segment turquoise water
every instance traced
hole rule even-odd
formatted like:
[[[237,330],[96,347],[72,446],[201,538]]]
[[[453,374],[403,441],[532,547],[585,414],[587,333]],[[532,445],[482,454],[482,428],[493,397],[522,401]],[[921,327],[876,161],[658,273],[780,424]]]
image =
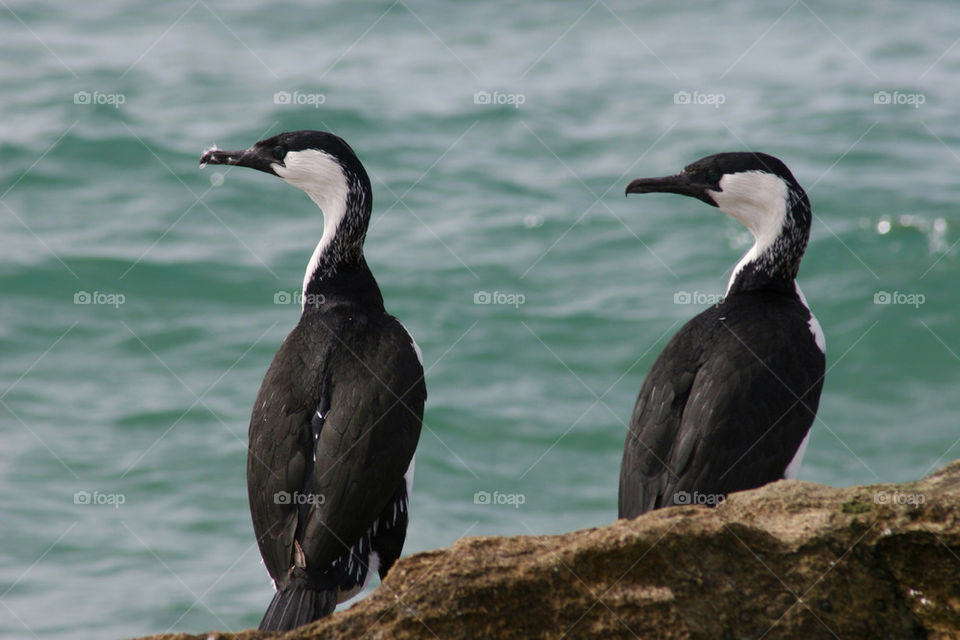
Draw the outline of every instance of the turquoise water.
[[[827,336],[829,373],[800,479],[838,485],[914,479],[960,455],[960,331],[957,281],[960,53],[955,2],[686,3],[636,6],[632,3],[335,2],[274,5],[198,1],[194,3],[10,3],[0,8],[0,43],[4,72],[0,126],[0,292],[0,429],[0,636],[104,639],[175,630],[240,629],[257,624],[272,590],[253,543],[244,478],[246,426],[254,396],[274,350],[298,318],[296,305],[275,304],[276,294],[295,291],[322,227],[321,214],[302,193],[262,173],[196,167],[205,146],[240,147],[283,130],[318,128],[340,133],[357,150],[373,179],[375,207],[366,253],[392,311],[409,327],[424,351],[430,395],[419,449],[407,553],[448,545],[463,535],[553,533],[607,523],[616,518],[617,476],[626,423],[646,371],[672,332],[707,304],[673,304],[678,293],[721,294],[730,269],[749,245],[749,235],[732,220],[694,200],[665,196],[624,199],[623,188],[632,177],[668,174],[707,153],[750,148],[780,156],[807,189],[817,217],[799,281]],[[479,491],[512,495],[512,504],[475,504]],[[473,304],[482,291],[514,304]],[[877,292],[898,293],[897,304],[874,304]],[[99,504],[75,504],[77,492]]]

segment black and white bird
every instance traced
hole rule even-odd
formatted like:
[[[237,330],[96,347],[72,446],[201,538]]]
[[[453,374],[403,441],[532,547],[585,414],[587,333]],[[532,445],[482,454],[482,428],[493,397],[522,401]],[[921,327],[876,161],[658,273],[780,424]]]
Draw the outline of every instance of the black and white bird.
[[[371,185],[366,171],[348,144],[333,134],[311,130],[279,134],[242,151],[207,150],[200,163],[245,166],[274,175],[305,191],[323,212],[323,233],[305,271],[300,322],[284,340],[263,380],[251,415],[247,469],[248,491],[254,529],[262,557],[277,591],[261,622],[262,630],[288,630],[329,614],[337,605],[360,591],[374,572],[383,578],[400,555],[407,529],[415,451],[421,429],[426,394],[420,349],[400,321],[386,312],[380,290],[364,258],[363,245],[372,209]]]
[[[809,238],[812,213],[807,195],[783,162],[763,153],[738,152],[714,154],[692,163],[677,175],[633,180],[626,188],[626,194],[663,192],[695,197],[742,222],[756,240],[734,269],[723,300],[690,320],[669,342],[651,368],[640,391],[630,423],[620,474],[619,517],[631,518],[650,510],[676,504],[716,504],[731,492],[753,488],[797,474],[817,410],[825,373],[825,338],[795,279]]]

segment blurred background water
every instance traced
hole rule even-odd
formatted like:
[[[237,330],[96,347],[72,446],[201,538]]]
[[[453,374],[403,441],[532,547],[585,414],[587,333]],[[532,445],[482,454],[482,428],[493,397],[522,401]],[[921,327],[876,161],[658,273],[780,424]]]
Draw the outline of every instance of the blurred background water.
[[[464,535],[555,533],[615,520],[617,479],[625,427],[646,370],[671,334],[725,288],[728,272],[751,243],[745,229],[694,200],[666,196],[624,199],[623,188],[632,177],[667,174],[710,152],[756,148],[783,158],[808,191],[817,217],[799,281],[827,336],[829,374],[800,479],[836,485],[915,479],[959,456],[958,198],[960,7],[949,1],[635,4],[630,2],[258,2],[74,3],[7,0],[0,9],[3,84],[0,88],[0,351],[0,636],[98,639],[177,630],[240,629],[257,624],[272,591],[253,542],[244,478],[247,421],[256,390],[274,352],[299,315],[290,300],[323,226],[320,212],[302,193],[261,173],[196,167],[206,146],[242,147],[284,130],[325,128],[348,139],[372,175],[375,203],[366,254],[391,310],[409,327],[424,351],[429,388],[406,553],[447,545]],[[474,503],[479,491],[522,495],[522,506]],[[686,291],[694,303],[674,303]]]

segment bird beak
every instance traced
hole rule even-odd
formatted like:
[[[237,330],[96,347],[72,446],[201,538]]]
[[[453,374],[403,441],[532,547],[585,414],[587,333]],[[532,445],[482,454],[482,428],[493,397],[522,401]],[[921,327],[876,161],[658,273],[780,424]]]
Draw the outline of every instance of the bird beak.
[[[220,150],[215,147],[204,152],[200,160],[201,169],[208,164],[242,166],[277,175],[272,165],[282,164],[275,159],[263,153],[256,147],[247,150],[231,151]]]
[[[625,190],[626,195],[633,193],[673,193],[697,198],[713,206],[718,206],[707,192],[708,186],[697,183],[686,172],[674,175],[661,177],[636,179],[629,183]]]

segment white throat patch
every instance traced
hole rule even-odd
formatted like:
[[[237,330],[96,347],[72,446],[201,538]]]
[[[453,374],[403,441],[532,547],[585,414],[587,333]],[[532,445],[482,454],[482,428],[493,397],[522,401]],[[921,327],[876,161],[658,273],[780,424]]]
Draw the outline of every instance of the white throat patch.
[[[780,233],[786,217],[789,191],[787,183],[777,176],[766,172],[751,171],[724,175],[721,179],[719,185],[722,191],[706,191],[718,205],[719,209],[744,224],[754,237],[755,243],[735,267],[728,284],[727,292],[744,266],[758,257],[772,245]]]
[[[288,183],[303,190],[321,209],[324,217],[323,234],[308,264],[303,281],[303,294],[304,307],[306,302],[306,288],[318,266],[322,255],[331,242],[338,227],[346,212],[347,197],[349,189],[346,177],[340,164],[328,153],[313,149],[300,151],[289,151],[284,158],[284,166],[277,164],[271,165],[275,172]]]

